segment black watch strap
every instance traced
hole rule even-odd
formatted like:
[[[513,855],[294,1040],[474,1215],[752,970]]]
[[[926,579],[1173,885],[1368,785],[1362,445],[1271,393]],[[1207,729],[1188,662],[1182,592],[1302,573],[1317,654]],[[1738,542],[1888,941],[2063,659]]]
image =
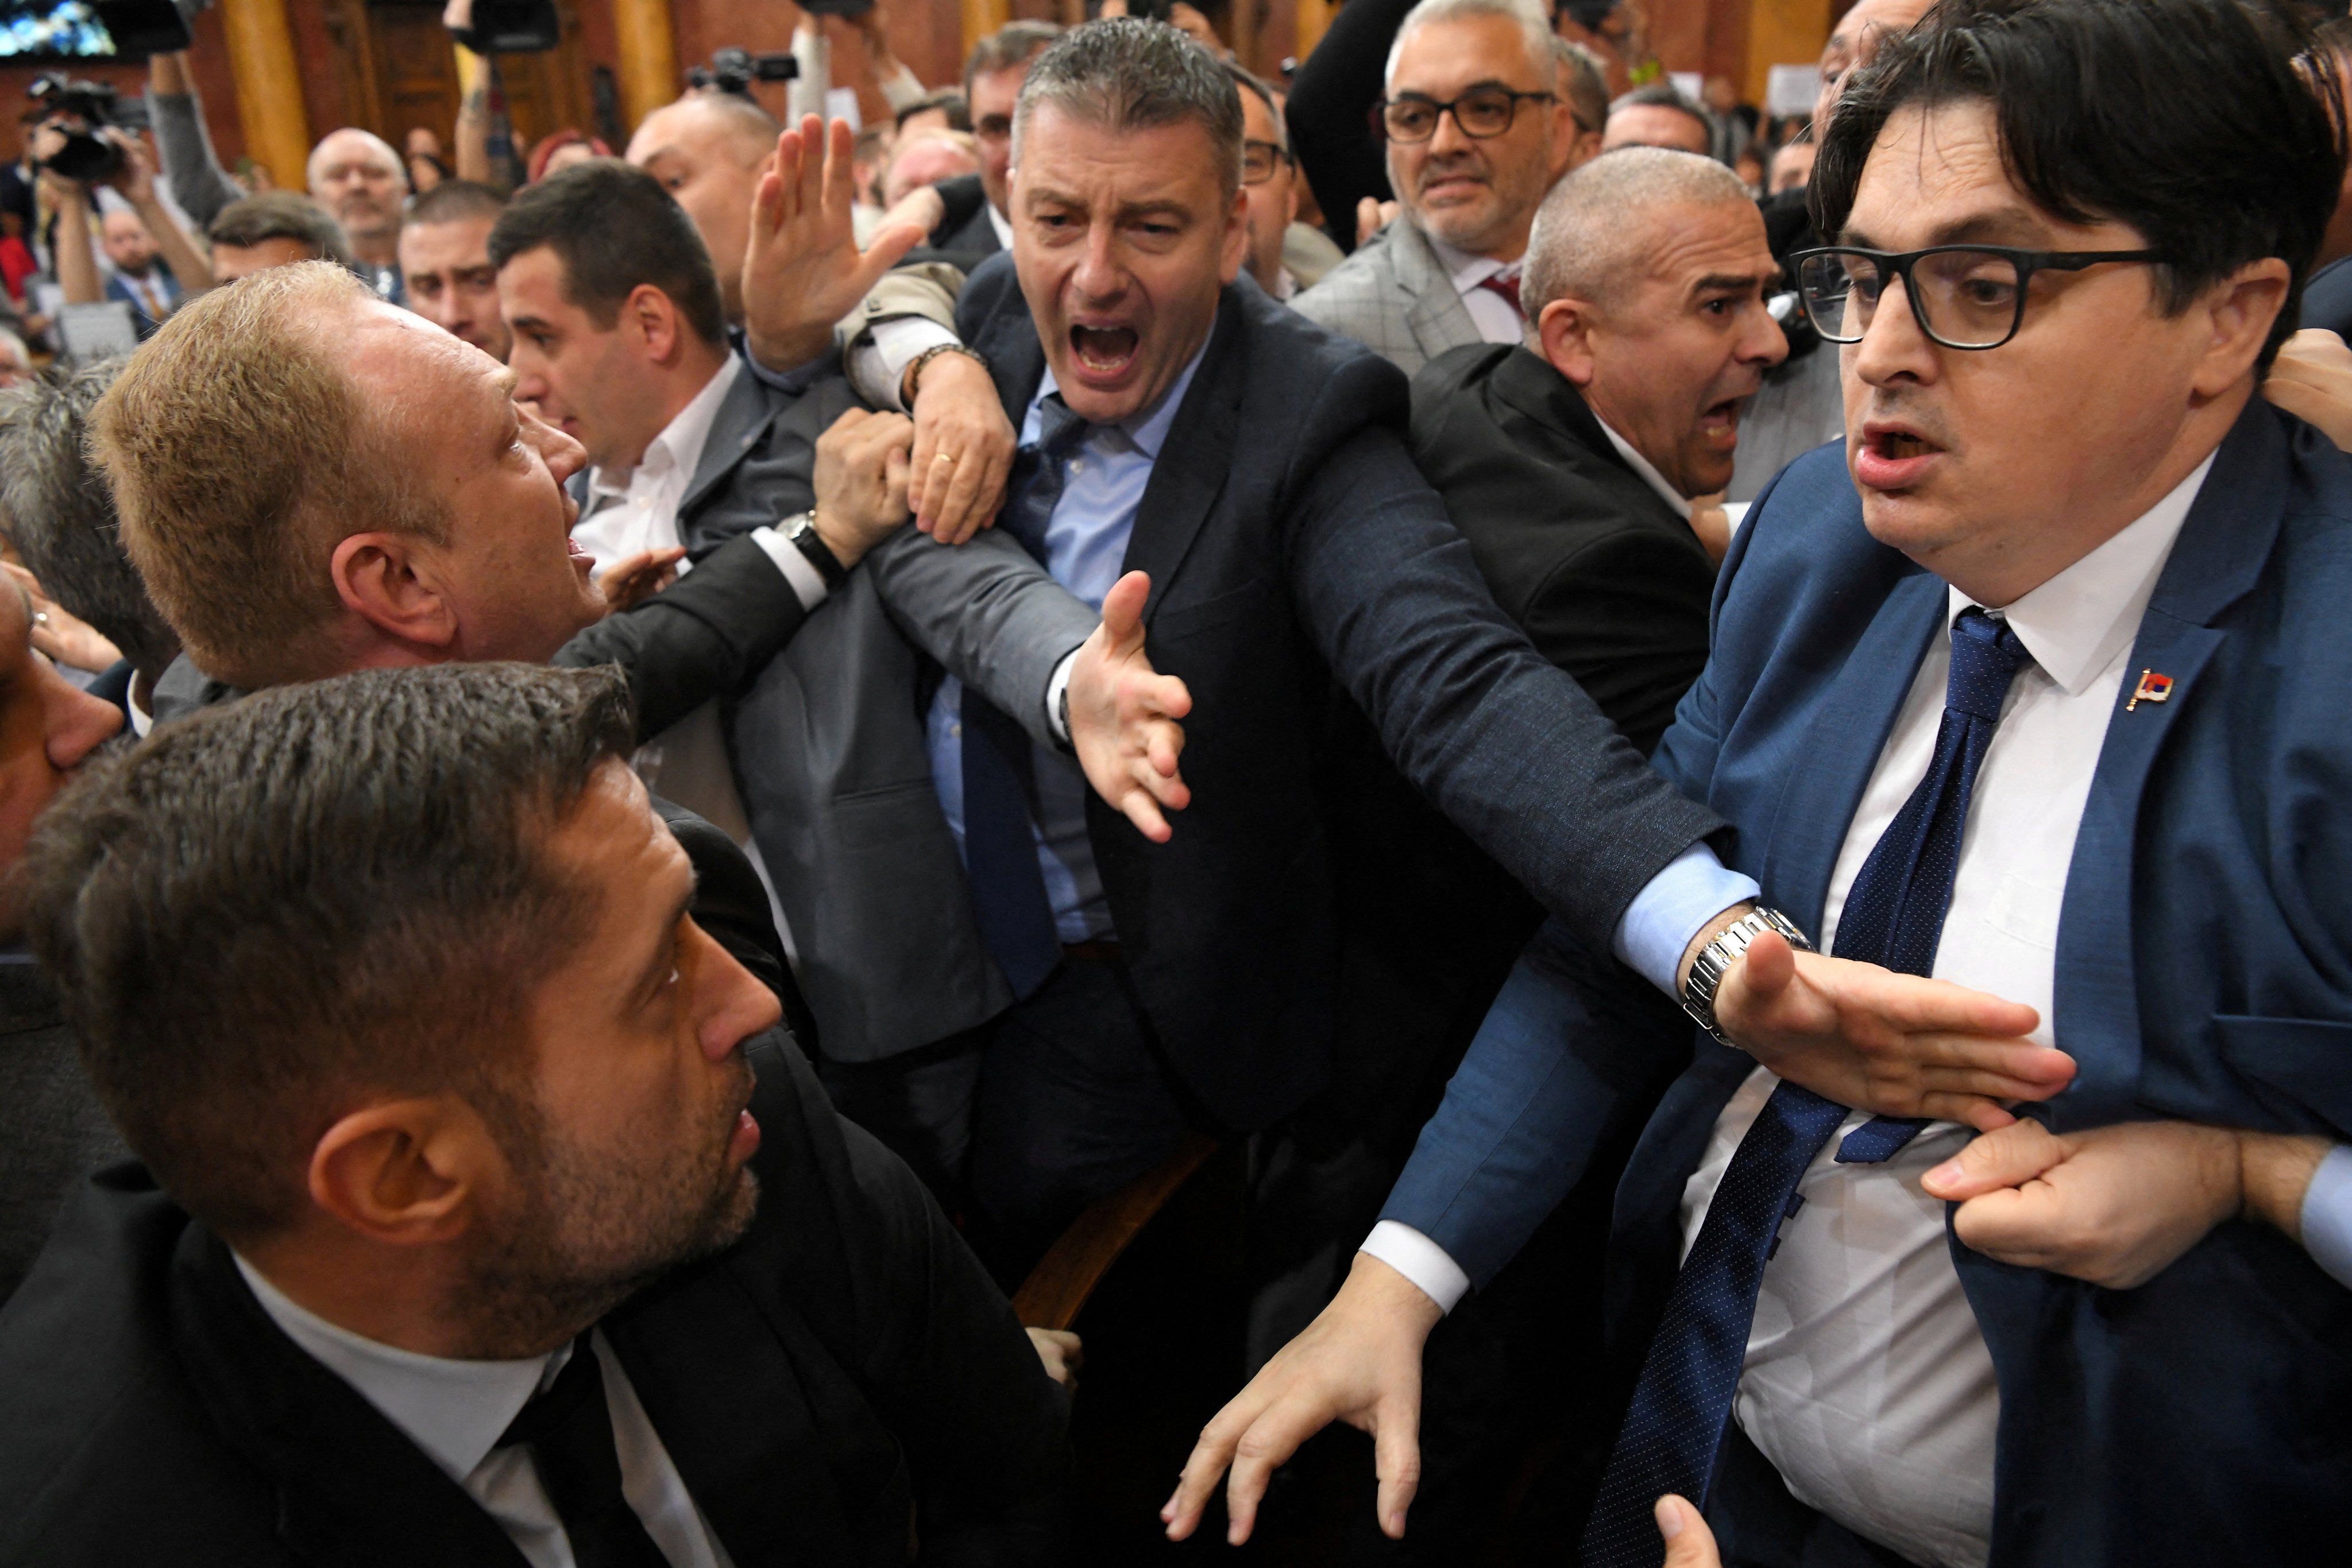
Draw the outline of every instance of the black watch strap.
[[[838,589],[845,579],[847,571],[814,528],[814,512],[811,511],[801,515],[789,525],[785,536],[820,574],[829,593]]]

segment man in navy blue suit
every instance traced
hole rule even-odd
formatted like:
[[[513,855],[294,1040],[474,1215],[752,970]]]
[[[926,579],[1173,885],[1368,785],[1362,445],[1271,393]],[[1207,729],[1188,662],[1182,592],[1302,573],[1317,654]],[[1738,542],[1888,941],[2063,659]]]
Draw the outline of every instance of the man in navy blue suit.
[[[1969,1143],[1959,1126],[1848,1113],[1706,1037],[1648,1121],[1617,1194],[1606,1290],[1625,1407],[1581,1542],[1588,1564],[1657,1563],[1656,1499],[1697,1500],[1731,1564],[2294,1563],[2341,1554],[2352,1513],[2352,845],[2337,806],[2352,762],[2340,605],[2352,587],[2352,466],[2323,437],[2253,396],[2286,332],[2345,166],[2341,109],[2298,24],[2240,0],[1953,0],[1850,86],[1824,139],[1813,186],[1819,230],[1838,242],[1798,262],[1808,313],[1842,349],[1848,440],[1795,463],[1761,501],[1723,568],[1710,664],[1659,748],[1660,770],[1732,824],[1727,871],[1752,877],[1760,907],[1682,955],[1685,999],[1699,1012],[1786,967],[1793,941],[2008,997],[2080,1070],[2038,1121]],[[1337,1303],[1210,1426],[1168,1511],[1183,1531],[1237,1449],[1232,1514],[1244,1533],[1269,1467],[1333,1415],[1375,1431],[1390,1532],[1410,1500],[1420,1338],[1453,1298],[1492,1275],[1626,1110],[1607,1069],[1664,1032],[1625,1005],[1623,973],[1555,925],[1516,972]],[[1618,953],[1646,973],[1661,956],[1621,942]]]

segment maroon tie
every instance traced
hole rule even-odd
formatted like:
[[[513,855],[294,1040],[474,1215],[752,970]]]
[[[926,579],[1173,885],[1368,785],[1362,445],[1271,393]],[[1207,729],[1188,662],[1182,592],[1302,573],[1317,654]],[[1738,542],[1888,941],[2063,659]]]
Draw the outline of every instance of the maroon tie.
[[[1516,269],[1507,272],[1498,272],[1482,279],[1477,286],[1491,290],[1508,303],[1516,314],[1525,315],[1521,303],[1518,274]]]

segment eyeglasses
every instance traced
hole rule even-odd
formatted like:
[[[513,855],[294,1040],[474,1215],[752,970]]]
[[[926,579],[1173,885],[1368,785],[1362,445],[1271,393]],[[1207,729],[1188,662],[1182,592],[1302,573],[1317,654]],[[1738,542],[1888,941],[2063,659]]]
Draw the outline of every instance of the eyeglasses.
[[[1246,187],[1261,184],[1272,178],[1282,164],[1290,161],[1291,155],[1277,144],[1265,141],[1245,139],[1243,143],[1242,182]]]
[[[1824,339],[1843,344],[1863,341],[1889,278],[1900,278],[1913,316],[1932,342],[1955,350],[1982,350],[1999,347],[2013,338],[2021,326],[2031,279],[2037,270],[2075,271],[2107,263],[2155,263],[2167,259],[2157,250],[2058,252],[1997,247],[1939,246],[1906,253],[1890,253],[1851,247],[1822,247],[1792,255],[1805,314]]]
[[[1434,135],[1441,118],[1450,111],[1463,135],[1475,139],[1487,139],[1501,135],[1512,126],[1520,100],[1556,101],[1556,95],[1549,91],[1522,92],[1497,85],[1475,87],[1450,102],[1442,102],[1420,94],[1409,93],[1381,101],[1370,113],[1373,132],[1394,142],[1412,144],[1427,142]]]

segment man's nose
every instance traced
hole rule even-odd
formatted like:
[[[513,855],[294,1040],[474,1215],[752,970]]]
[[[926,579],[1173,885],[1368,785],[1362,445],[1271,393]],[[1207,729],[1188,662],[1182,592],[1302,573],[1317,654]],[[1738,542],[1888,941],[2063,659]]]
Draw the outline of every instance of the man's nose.
[[[1937,350],[1920,324],[1901,278],[1889,279],[1881,292],[1861,342],[1853,346],[1855,374],[1866,384],[1882,386],[1906,375],[1916,380],[1932,379],[1937,363]]]
[[[782,1018],[782,1010],[775,994],[719,943],[689,922],[693,950],[683,957],[690,964],[698,999],[704,1008],[698,1029],[698,1042],[709,1061],[721,1062],[753,1037],[775,1026]]]
[[[1079,263],[1072,279],[1082,295],[1089,300],[1108,301],[1123,292],[1126,273],[1116,254],[1117,240],[1111,224],[1100,224],[1090,228]]]

